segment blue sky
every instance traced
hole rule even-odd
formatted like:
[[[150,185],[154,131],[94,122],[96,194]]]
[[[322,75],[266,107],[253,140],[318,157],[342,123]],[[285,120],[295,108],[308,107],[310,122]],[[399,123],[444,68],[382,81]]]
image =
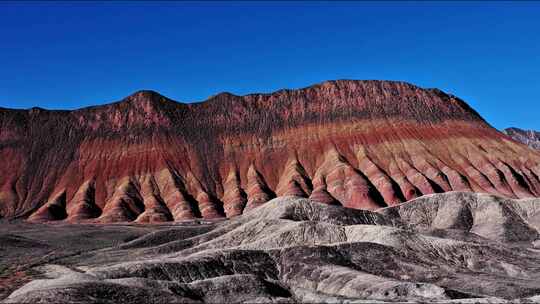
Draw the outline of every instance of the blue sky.
[[[512,126],[540,129],[540,2],[325,2],[124,2],[45,2],[0,2],[0,106],[14,108],[42,107],[52,109],[70,109],[118,100],[140,89],[153,89],[173,99],[185,102],[200,101],[223,90],[240,95],[255,92],[269,92],[283,88],[299,88],[330,79],[377,79],[406,81],[424,87],[436,87],[463,98],[497,128]]]

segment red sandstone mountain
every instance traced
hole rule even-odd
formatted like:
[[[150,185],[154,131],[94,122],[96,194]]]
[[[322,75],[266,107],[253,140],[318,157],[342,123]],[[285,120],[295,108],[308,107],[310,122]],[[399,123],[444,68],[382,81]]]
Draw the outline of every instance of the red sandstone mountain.
[[[235,95],[222,93],[200,103],[186,104],[178,103],[151,91],[140,91],[116,103],[70,111],[50,111],[36,108],[28,110],[0,109],[0,217],[27,218],[34,221],[51,220],[114,222],[121,221],[154,222],[197,218],[231,217],[262,204],[275,196],[294,195],[309,197],[321,202],[355,208],[373,209],[396,204],[424,194],[455,190],[493,193],[509,197],[540,196],[540,153],[514,141],[490,126],[462,100],[436,89],[424,89],[402,82],[340,80],[326,82],[298,90],[283,90],[268,94]]]

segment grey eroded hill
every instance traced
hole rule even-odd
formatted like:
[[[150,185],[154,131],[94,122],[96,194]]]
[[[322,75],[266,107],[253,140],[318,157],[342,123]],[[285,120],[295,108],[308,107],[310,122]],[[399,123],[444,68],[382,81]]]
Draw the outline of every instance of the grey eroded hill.
[[[540,132],[533,130],[525,130],[517,128],[507,128],[501,131],[513,139],[526,145],[534,149],[540,149]]]
[[[540,199],[512,200],[484,194],[451,192],[424,196],[398,206],[371,212],[321,204],[297,197],[280,197],[231,220],[204,226],[169,226],[112,247],[90,251],[56,260],[39,268],[45,278],[34,280],[12,293],[4,302],[150,303],[221,302],[321,302],[373,303],[377,302],[484,303],[518,302],[531,303],[540,301],[540,254],[535,248],[540,222]]]

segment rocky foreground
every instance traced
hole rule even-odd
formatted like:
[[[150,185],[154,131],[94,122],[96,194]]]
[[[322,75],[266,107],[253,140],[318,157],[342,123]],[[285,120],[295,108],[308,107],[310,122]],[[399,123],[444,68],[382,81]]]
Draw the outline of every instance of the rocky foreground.
[[[4,302],[164,303],[187,302],[345,302],[353,303],[401,302],[465,303],[540,302],[540,252],[536,249],[540,225],[540,198],[515,200],[484,194],[450,192],[424,196],[398,206],[384,208],[374,212],[318,203],[299,197],[280,197],[230,220],[200,225],[165,226],[131,240],[104,249],[84,251],[43,264],[36,268],[44,278],[34,280],[12,293]]]

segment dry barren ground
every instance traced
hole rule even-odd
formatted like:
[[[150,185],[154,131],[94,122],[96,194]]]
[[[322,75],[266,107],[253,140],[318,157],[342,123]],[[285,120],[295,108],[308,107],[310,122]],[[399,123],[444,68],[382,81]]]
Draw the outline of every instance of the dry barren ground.
[[[277,198],[243,215],[227,221],[202,224],[187,223],[162,226],[142,226],[120,225],[88,226],[7,224],[1,227],[3,280],[5,302],[139,303],[210,302],[324,302],[373,303],[378,302],[467,303],[534,303],[540,300],[540,254],[536,248],[540,218],[540,199],[512,200],[484,194],[452,192],[425,196],[398,206],[372,212],[327,205],[296,197]]]
[[[33,224],[22,222],[5,222],[0,222],[0,300],[4,299],[14,290],[22,286],[30,280],[43,277],[38,269],[42,265],[59,262],[71,256],[77,256],[84,253],[107,247],[114,247],[154,231],[169,229],[173,227],[183,226],[177,223],[173,225],[126,225],[122,224],[114,225]],[[192,225],[203,230],[209,225],[187,222],[183,225]]]

